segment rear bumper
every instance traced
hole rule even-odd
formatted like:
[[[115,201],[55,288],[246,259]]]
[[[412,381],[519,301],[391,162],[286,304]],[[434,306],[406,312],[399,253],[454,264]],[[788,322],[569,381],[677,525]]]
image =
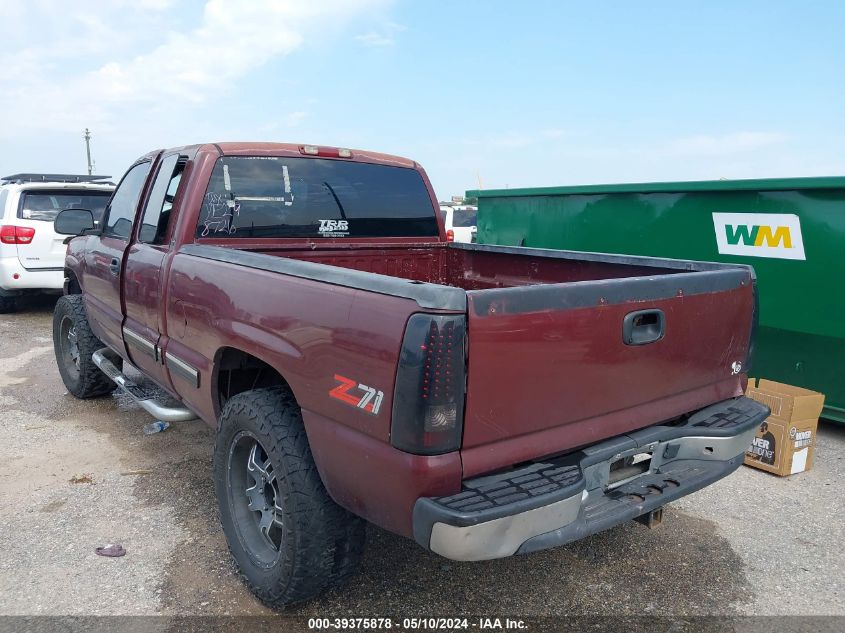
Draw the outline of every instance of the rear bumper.
[[[533,464],[503,473],[464,481],[462,492],[446,497],[418,499],[413,509],[414,539],[425,548],[454,560],[483,560],[531,552],[565,544],[638,517],[721,479],[739,467],[758,426],[769,414],[769,408],[748,398],[742,397],[721,402],[696,412],[684,424],[675,426],[654,426],[610,439],[561,458]],[[643,452],[651,455],[647,470],[611,483],[611,464]],[[621,471],[614,471],[613,477],[620,477]]]
[[[22,266],[16,257],[2,257],[0,261],[0,289],[5,290],[4,295],[14,295],[23,290],[54,290],[61,291],[64,283],[64,268],[44,269],[28,269]]]

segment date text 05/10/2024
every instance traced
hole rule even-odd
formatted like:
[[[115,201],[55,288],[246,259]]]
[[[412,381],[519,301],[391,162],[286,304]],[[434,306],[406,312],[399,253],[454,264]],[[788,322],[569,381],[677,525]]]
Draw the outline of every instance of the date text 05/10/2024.
[[[383,617],[353,617],[349,618],[308,618],[308,628],[312,630],[365,630],[369,629],[434,630],[524,630],[528,628],[527,624],[520,619],[482,617],[475,619],[462,617],[456,618],[429,617],[417,618],[405,618],[401,620]]]

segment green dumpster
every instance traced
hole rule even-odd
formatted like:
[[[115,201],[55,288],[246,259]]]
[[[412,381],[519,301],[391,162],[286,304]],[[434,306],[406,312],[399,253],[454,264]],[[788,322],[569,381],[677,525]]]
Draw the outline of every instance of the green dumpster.
[[[486,243],[753,264],[757,274],[760,306],[758,331],[753,368],[753,375],[821,391],[827,396],[824,417],[845,423],[845,177],[628,184],[469,191],[466,196],[479,198],[478,242]]]

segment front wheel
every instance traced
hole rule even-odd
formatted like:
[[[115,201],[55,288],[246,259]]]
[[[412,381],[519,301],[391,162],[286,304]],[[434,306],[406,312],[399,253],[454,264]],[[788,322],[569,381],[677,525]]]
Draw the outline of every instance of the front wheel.
[[[94,335],[90,328],[81,295],[66,295],[59,299],[54,310],[53,323],[53,338],[56,360],[60,375],[68,391],[77,398],[84,399],[100,396],[110,393],[116,388],[116,384],[101,371],[92,360],[93,353],[104,347],[103,343]]]
[[[247,585],[258,598],[273,607],[280,608],[310,599],[348,579],[354,572],[363,549],[365,523],[333,502],[323,486],[308,444],[299,408],[290,392],[280,386],[248,391],[232,397],[223,408],[214,455],[214,478],[223,529],[231,552]]]

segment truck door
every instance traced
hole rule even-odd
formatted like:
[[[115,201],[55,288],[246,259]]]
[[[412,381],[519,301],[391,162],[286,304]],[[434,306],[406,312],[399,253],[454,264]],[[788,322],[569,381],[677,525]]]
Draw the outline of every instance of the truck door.
[[[158,164],[157,172],[136,227],[133,240],[127,252],[124,268],[123,298],[126,317],[123,326],[123,338],[132,362],[147,375],[163,386],[170,388],[170,383],[164,369],[162,352],[163,346],[165,292],[163,264],[169,252],[170,234],[172,230],[171,213],[188,157],[173,153],[162,157]]]
[[[93,331],[105,343],[116,350],[124,350],[121,329],[123,318],[121,302],[121,271],[125,252],[128,248],[133,222],[151,165],[151,160],[147,159],[137,163],[125,174],[105,211],[102,230],[99,236],[92,237],[86,250],[85,263],[82,274],[83,295]]]

